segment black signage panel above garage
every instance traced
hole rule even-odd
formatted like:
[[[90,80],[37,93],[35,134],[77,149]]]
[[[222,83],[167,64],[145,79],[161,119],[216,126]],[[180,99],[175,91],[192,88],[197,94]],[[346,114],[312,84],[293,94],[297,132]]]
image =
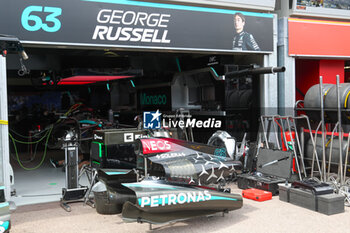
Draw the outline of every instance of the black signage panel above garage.
[[[1,0],[0,5],[0,34],[7,34],[17,36],[24,44],[43,44],[47,45],[109,47],[140,49],[163,49],[181,51],[198,51],[268,53],[273,52],[273,14],[247,12],[170,4],[123,0],[57,0],[53,1],[39,0],[26,0],[25,2],[17,0]]]

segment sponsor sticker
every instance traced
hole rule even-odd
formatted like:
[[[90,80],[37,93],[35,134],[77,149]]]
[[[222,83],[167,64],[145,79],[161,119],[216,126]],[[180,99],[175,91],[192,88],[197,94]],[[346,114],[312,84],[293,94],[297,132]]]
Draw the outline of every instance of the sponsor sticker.
[[[96,134],[94,134],[94,140],[103,140],[103,137]]]
[[[149,197],[147,196],[139,198],[138,200],[141,207],[149,206],[152,207],[156,207],[170,205],[174,205],[188,203],[204,201],[207,201],[211,199],[211,194],[206,189],[205,191],[191,192],[185,192],[176,194],[172,194],[154,195]]]
[[[124,136],[124,142],[133,142],[134,140],[134,133],[125,133]]]
[[[143,149],[143,154],[161,153],[168,152],[169,152],[175,149],[171,147],[173,144],[167,140],[163,139],[142,139],[141,141]]]

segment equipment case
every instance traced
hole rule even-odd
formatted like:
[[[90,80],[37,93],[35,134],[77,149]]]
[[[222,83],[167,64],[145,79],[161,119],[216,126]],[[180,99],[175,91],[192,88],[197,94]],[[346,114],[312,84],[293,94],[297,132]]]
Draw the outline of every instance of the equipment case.
[[[279,184],[280,199],[281,201],[285,201],[314,211],[328,215],[331,215],[344,212],[344,196],[337,194],[333,193],[333,188],[328,184],[311,180],[305,180],[301,182],[298,181],[288,185]]]
[[[321,213],[328,215],[331,215],[344,212],[344,196],[337,194],[331,193],[324,184],[326,183],[321,183],[313,188],[307,188],[307,186],[295,186],[294,188],[294,183],[288,186],[280,185],[280,200],[289,202],[289,203],[293,204]],[[288,195],[288,198],[284,197]]]
[[[241,189],[245,189],[254,188],[263,190],[268,191],[272,193],[272,195],[277,195],[278,193],[278,185],[279,183],[283,183],[286,181],[285,179],[268,176],[261,175],[258,173],[246,173],[248,174],[244,174],[238,175],[237,183],[239,188]]]
[[[271,192],[273,196],[278,194],[278,184],[286,182],[286,179],[290,179],[291,175],[292,165],[292,152],[288,151],[274,150],[270,149],[260,148],[259,150],[257,164],[257,172],[253,173],[248,173],[242,174],[237,176],[238,178],[237,182],[240,189],[255,188]]]
[[[279,196],[279,200],[287,202],[290,202],[290,191],[291,185],[290,183],[286,183],[284,184],[278,184]]]
[[[317,211],[317,197],[309,190],[298,188],[290,188],[290,194],[289,192],[290,198],[290,203],[301,207],[309,209],[315,211]]]
[[[272,199],[272,193],[267,191],[265,191],[258,189],[250,188],[252,189],[247,189],[242,191],[242,195],[245,199],[246,198],[261,202],[264,201]]]
[[[337,194],[327,194],[325,195],[320,195],[318,198],[318,212],[328,215],[331,215],[341,213],[345,211],[344,208],[344,196]]]

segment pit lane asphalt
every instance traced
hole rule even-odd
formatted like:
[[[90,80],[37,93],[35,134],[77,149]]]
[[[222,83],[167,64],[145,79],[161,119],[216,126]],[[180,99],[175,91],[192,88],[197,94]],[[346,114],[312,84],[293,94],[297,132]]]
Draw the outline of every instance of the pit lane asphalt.
[[[278,195],[271,200],[263,202],[257,202],[252,200],[244,199],[244,203],[242,208],[238,210],[230,212],[223,217],[220,212],[211,217],[200,217],[171,224],[157,225],[153,225],[153,230],[149,231],[149,224],[129,223],[124,223],[120,215],[100,215],[91,207],[80,202],[71,204],[72,212],[66,212],[60,207],[58,202],[24,206],[18,207],[16,211],[11,215],[12,225],[11,233],[49,233],[53,232],[78,233],[93,233],[142,232],[168,232],[172,233],[217,232],[245,232],[250,233],[291,232],[295,233],[299,232],[318,233],[325,232],[329,233],[336,232],[349,232],[350,226],[350,208],[346,206],[344,213],[329,216],[287,203],[280,201]],[[232,193],[241,193],[242,190],[238,189],[236,185],[232,185]]]

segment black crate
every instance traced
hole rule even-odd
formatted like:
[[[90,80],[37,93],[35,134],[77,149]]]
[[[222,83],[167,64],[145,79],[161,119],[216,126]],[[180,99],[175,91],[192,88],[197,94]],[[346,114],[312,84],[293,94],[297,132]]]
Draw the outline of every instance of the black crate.
[[[302,189],[300,188],[290,188],[290,203],[293,204],[315,211],[317,211],[317,197],[309,190]]]
[[[290,192],[291,184],[278,184],[279,192],[279,200],[287,202],[290,202]]]
[[[327,195],[322,195],[318,196],[318,212],[328,215],[331,215],[340,213],[344,212],[344,196],[337,194],[325,194]]]
[[[255,188],[271,192],[273,196],[278,194],[278,184],[281,183],[285,183],[286,179],[272,177],[262,176],[254,174],[240,174],[242,175],[238,175],[238,181],[237,179],[238,187],[241,189]]]

